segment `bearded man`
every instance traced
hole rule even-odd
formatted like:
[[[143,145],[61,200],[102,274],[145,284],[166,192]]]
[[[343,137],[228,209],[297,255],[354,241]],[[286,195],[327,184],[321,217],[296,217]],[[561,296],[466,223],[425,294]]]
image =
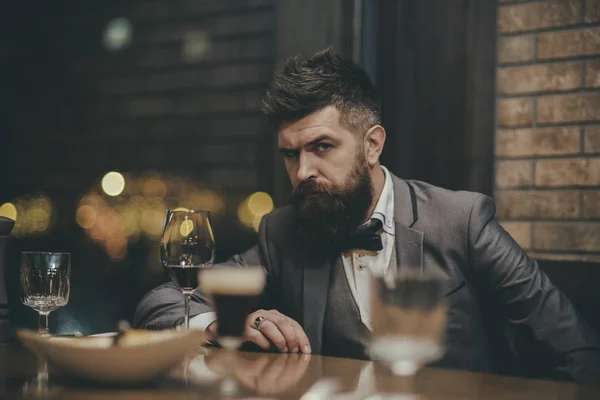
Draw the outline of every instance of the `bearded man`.
[[[267,273],[267,285],[262,297],[261,308],[247,318],[246,339],[265,349],[367,359],[367,340],[371,326],[368,292],[369,274],[387,274],[391,270],[414,265],[423,270],[441,270],[448,277],[447,306],[446,353],[437,365],[476,371],[499,372],[502,353],[523,349],[540,349],[536,368],[559,371],[576,380],[596,380],[600,374],[600,349],[596,338],[568,300],[496,221],[494,203],[489,197],[477,193],[449,191],[423,182],[402,180],[378,163],[387,134],[380,123],[380,105],[375,89],[363,69],[326,49],[309,57],[292,57],[274,77],[263,100],[263,111],[277,129],[278,142],[293,189],[290,205],[277,209],[263,218],[258,234],[258,244],[247,252],[233,257],[232,262],[239,265],[262,265]],[[170,282],[150,292],[140,303],[134,322],[135,326],[156,329],[171,328],[180,323],[183,315],[183,300],[179,290]],[[193,297],[191,326],[213,332],[218,324],[205,297],[198,293]]]

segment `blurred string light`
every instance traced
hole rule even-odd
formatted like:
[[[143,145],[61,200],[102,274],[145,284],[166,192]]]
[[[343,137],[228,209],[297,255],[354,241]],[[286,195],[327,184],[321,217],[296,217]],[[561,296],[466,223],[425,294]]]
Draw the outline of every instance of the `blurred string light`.
[[[121,18],[115,18],[108,22],[103,34],[103,44],[106,49],[112,51],[117,51],[123,49],[131,43],[133,29],[132,25],[128,19],[120,17]]]
[[[126,256],[128,243],[134,242],[143,237],[153,241],[160,239],[164,223],[166,209],[182,210],[197,209],[209,210],[214,214],[221,214],[225,209],[224,199],[216,192],[210,189],[199,189],[195,183],[175,177],[125,175],[112,171],[104,176],[99,186],[93,188],[80,199],[75,217],[77,223],[93,241],[101,245],[112,259],[119,260]],[[190,227],[183,228],[186,232]]]
[[[41,194],[33,196],[24,196],[14,199],[10,203],[5,203],[0,206],[0,215],[15,220],[15,226],[10,234],[16,236],[31,236],[45,233],[51,229],[54,219],[54,209],[51,200],[45,195]]]
[[[274,207],[273,201],[270,195],[264,192],[256,192],[246,198],[238,207],[238,216],[241,222],[245,225],[252,228],[257,232],[263,216],[272,211]]]

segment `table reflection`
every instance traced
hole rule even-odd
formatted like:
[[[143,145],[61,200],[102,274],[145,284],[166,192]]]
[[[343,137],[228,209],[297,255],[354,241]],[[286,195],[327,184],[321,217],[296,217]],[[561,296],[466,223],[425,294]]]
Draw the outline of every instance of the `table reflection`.
[[[306,373],[311,359],[310,354],[299,354],[287,353],[278,355],[263,353],[247,353],[241,352],[237,354],[234,373],[235,377],[244,388],[257,394],[269,396],[282,394],[299,385]],[[209,370],[221,375],[224,373],[223,366],[226,361],[224,352],[218,351],[205,356],[205,362]]]
[[[52,397],[61,391],[58,387],[51,384],[48,369],[48,362],[42,358],[38,357],[37,360],[37,369],[36,376],[28,381],[23,385],[22,392],[23,398],[28,399],[43,399]]]
[[[600,398],[600,387],[592,385],[578,385],[561,382],[522,379],[503,376],[433,368],[425,368],[416,375],[415,379],[405,380],[396,376],[383,364],[375,362],[300,354],[237,352],[235,375],[241,390],[235,399],[299,399],[322,378],[333,378],[339,385],[339,391],[325,398],[333,400],[375,400],[393,398],[401,398],[405,400],[427,400],[460,399],[464,400],[495,399],[527,400],[535,398],[595,400]],[[222,398],[219,391],[224,372],[223,365],[225,353],[218,349],[203,350],[191,355],[168,375],[153,381],[132,385],[112,385],[74,380],[57,374],[52,367],[38,359],[37,370],[34,361],[27,358],[28,353],[16,353],[8,358],[15,362],[5,362],[0,374],[8,385],[8,398],[22,399],[78,399],[107,400],[196,398],[217,399]]]
[[[423,399],[416,394],[412,380],[404,380],[393,376],[387,368],[379,364],[368,361],[352,360],[315,356],[307,354],[237,352],[234,375],[243,390],[239,397],[249,396],[284,397],[298,398],[308,391],[320,378],[332,378],[340,383],[339,392],[327,398],[339,400],[368,399],[381,399],[393,394],[400,394],[407,400]],[[216,350],[192,359],[187,368],[188,385],[212,386],[218,388],[217,382],[225,375],[226,354],[222,351]]]

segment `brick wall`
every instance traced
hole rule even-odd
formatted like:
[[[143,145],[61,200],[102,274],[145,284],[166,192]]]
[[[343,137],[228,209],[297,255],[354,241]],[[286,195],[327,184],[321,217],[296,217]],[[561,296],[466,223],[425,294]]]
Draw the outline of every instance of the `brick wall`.
[[[503,225],[523,247],[537,258],[600,261],[600,0],[536,0],[529,1],[499,0],[498,16],[497,123],[495,151],[496,155],[496,172],[495,193],[498,215]]]

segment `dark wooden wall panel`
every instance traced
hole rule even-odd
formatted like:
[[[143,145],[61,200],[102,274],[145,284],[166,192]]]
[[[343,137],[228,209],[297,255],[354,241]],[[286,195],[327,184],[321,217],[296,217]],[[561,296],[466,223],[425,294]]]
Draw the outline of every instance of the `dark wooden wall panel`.
[[[383,121],[389,135],[382,161],[394,172],[406,178],[419,179],[452,189],[469,189],[491,194],[493,186],[493,160],[495,75],[496,3],[491,1],[467,0],[448,1],[442,0],[415,0],[385,1],[378,2],[379,20],[378,83],[383,105]]]

